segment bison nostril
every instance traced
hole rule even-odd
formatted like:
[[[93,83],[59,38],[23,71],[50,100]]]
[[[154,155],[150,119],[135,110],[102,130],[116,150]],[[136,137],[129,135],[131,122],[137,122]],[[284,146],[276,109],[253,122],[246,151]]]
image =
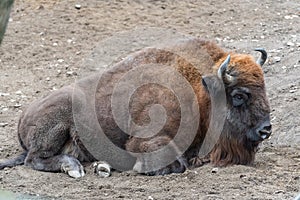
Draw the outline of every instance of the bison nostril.
[[[259,136],[263,139],[267,139],[271,134],[272,133],[271,126],[267,126],[269,127],[266,127],[263,129],[259,131],[258,132]]]
[[[263,130],[270,131],[271,131],[272,127],[272,125],[268,125],[270,126],[265,126]]]

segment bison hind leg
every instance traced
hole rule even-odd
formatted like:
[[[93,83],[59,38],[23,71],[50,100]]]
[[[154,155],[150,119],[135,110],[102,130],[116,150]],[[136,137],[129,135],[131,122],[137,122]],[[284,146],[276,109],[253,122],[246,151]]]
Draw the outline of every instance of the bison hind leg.
[[[73,139],[72,133],[70,133],[72,129],[69,124],[62,122],[57,123],[50,120],[47,121],[51,124],[47,126],[42,124],[42,122],[29,134],[30,144],[29,151],[24,164],[36,170],[42,171],[53,172],[64,172],[73,178],[77,178],[81,177],[85,175],[83,167],[79,161],[77,155],[68,153],[64,153],[69,146],[69,144]],[[54,127],[49,130],[47,129],[50,125]],[[52,125],[55,124],[55,126]]]
[[[79,178],[84,176],[85,174],[84,169],[80,162],[74,157],[69,155],[63,154],[47,158],[41,158],[35,154],[31,154],[29,153],[25,161],[25,165],[31,167],[36,170],[42,171],[55,172],[64,172],[68,174],[70,176],[74,178]]]
[[[2,163],[0,163],[0,170],[4,169],[6,167],[13,167],[19,165],[23,165],[28,152],[26,151],[25,151],[16,157],[9,160],[5,161]]]
[[[66,155],[62,155],[63,164],[62,162],[61,167],[61,171],[65,172],[66,173],[70,176],[74,178],[79,178],[84,176],[85,174],[84,169],[80,162],[75,158],[71,156]]]

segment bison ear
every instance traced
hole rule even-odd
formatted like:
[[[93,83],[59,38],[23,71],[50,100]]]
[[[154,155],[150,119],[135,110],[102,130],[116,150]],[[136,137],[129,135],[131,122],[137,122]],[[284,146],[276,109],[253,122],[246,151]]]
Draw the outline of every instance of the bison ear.
[[[204,76],[203,78],[202,76],[202,84],[207,92],[209,92],[208,86],[210,83],[209,84],[210,81],[208,76]]]
[[[217,76],[213,75],[209,75],[207,76],[203,76],[202,79],[202,84],[207,92],[211,94],[215,94],[224,87],[223,83],[222,82]]]

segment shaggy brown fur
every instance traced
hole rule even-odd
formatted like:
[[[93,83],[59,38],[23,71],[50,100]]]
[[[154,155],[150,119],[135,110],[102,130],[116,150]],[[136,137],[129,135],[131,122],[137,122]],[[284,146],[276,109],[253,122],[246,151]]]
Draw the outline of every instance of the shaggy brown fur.
[[[179,156],[175,162],[159,170],[155,170],[148,174],[164,174],[176,172],[182,172],[188,167],[199,166],[210,161],[215,165],[224,166],[231,164],[249,164],[253,162],[257,146],[266,137],[261,137],[259,132],[268,127],[270,132],[269,117],[270,109],[266,94],[262,69],[251,56],[231,53],[231,59],[226,73],[236,78],[237,82],[231,83],[217,76],[217,72],[220,66],[226,58],[228,54],[212,42],[195,39],[187,39],[169,47],[159,48],[147,48],[128,57],[115,65],[101,76],[91,76],[80,81],[78,89],[73,85],[65,87],[42,99],[36,101],[24,111],[20,119],[18,129],[19,139],[25,153],[13,160],[0,164],[0,168],[22,164],[28,165],[37,170],[50,171],[63,171],[74,177],[80,177],[84,175],[83,169],[79,161],[91,162],[95,159],[85,147],[78,136],[72,113],[72,97],[74,93],[78,96],[91,92],[90,85],[99,81],[95,95],[95,109],[98,122],[108,138],[116,145],[121,148],[134,153],[152,152],[170,143],[177,133],[182,115],[180,108],[180,102],[170,89],[158,84],[147,84],[137,89],[131,97],[129,108],[132,120],[136,124],[142,126],[150,123],[149,110],[153,104],[160,104],[165,108],[167,117],[166,122],[162,129],[155,135],[147,138],[140,138],[128,135],[119,128],[114,119],[111,102],[114,88],[126,73],[142,65],[153,64],[153,70],[145,76],[157,76],[158,73],[163,75],[168,82],[176,83],[177,79],[159,69],[161,65],[168,66],[176,70],[187,80],[194,91],[198,102],[200,117],[197,134],[189,148]],[[205,157],[198,157],[199,150],[206,135],[211,117],[210,112],[211,108],[211,97],[206,86],[212,84],[217,86],[225,81],[226,98],[221,101],[227,101],[227,113],[224,128],[218,141],[210,153]],[[186,87],[178,87],[180,93],[185,94]],[[180,144],[172,144],[175,151]],[[193,115],[190,115],[190,121],[194,120]],[[186,133],[186,137],[189,137],[190,133]],[[216,94],[213,98],[219,98]]]

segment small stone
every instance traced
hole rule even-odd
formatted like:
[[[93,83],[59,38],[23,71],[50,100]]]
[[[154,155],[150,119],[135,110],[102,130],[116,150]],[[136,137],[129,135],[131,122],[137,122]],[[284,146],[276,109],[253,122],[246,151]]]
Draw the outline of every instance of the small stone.
[[[44,10],[44,6],[42,5],[39,6],[35,9],[40,10]]]
[[[246,178],[246,175],[242,174],[241,173],[240,178]]]
[[[10,168],[9,167],[5,167],[3,170],[6,172],[4,173],[8,173],[9,170],[10,172]]]
[[[9,124],[5,122],[4,123],[0,123],[0,127],[5,127]]]
[[[9,96],[11,94],[7,93],[1,93],[0,91],[0,96]]]
[[[77,4],[76,3],[75,8],[79,10],[80,8],[81,10],[81,5],[79,4]]]
[[[286,19],[292,19],[291,16],[287,15],[283,17]]]
[[[50,81],[50,77],[48,77],[47,76],[46,81]]]
[[[217,173],[218,172],[218,168],[213,168],[211,171],[211,173]]]
[[[56,60],[60,63],[65,62],[63,61],[65,60],[61,59]]]
[[[19,90],[15,92],[15,94],[20,95],[22,95],[22,91]]]
[[[294,89],[289,90],[290,93],[294,93],[298,90]]]
[[[273,49],[268,52],[272,53],[277,53],[281,52],[281,49]]]
[[[285,19],[289,19],[298,18],[300,16],[296,15],[288,15],[284,16]]]
[[[273,193],[276,194],[286,193],[283,191],[285,190],[277,190]]]
[[[296,45],[292,42],[287,42],[287,46],[294,46]]]
[[[58,46],[58,43],[53,43],[53,46]]]
[[[77,75],[77,73],[72,71],[67,71],[66,74],[68,76]]]
[[[17,108],[18,108],[22,106],[21,104],[16,104],[12,107]]]
[[[69,76],[73,75],[73,72],[72,71],[68,71],[67,70],[66,75]]]
[[[280,62],[281,61],[281,57],[275,56],[274,59],[275,62]]]
[[[152,196],[148,196],[148,200],[153,200],[154,198]]]

